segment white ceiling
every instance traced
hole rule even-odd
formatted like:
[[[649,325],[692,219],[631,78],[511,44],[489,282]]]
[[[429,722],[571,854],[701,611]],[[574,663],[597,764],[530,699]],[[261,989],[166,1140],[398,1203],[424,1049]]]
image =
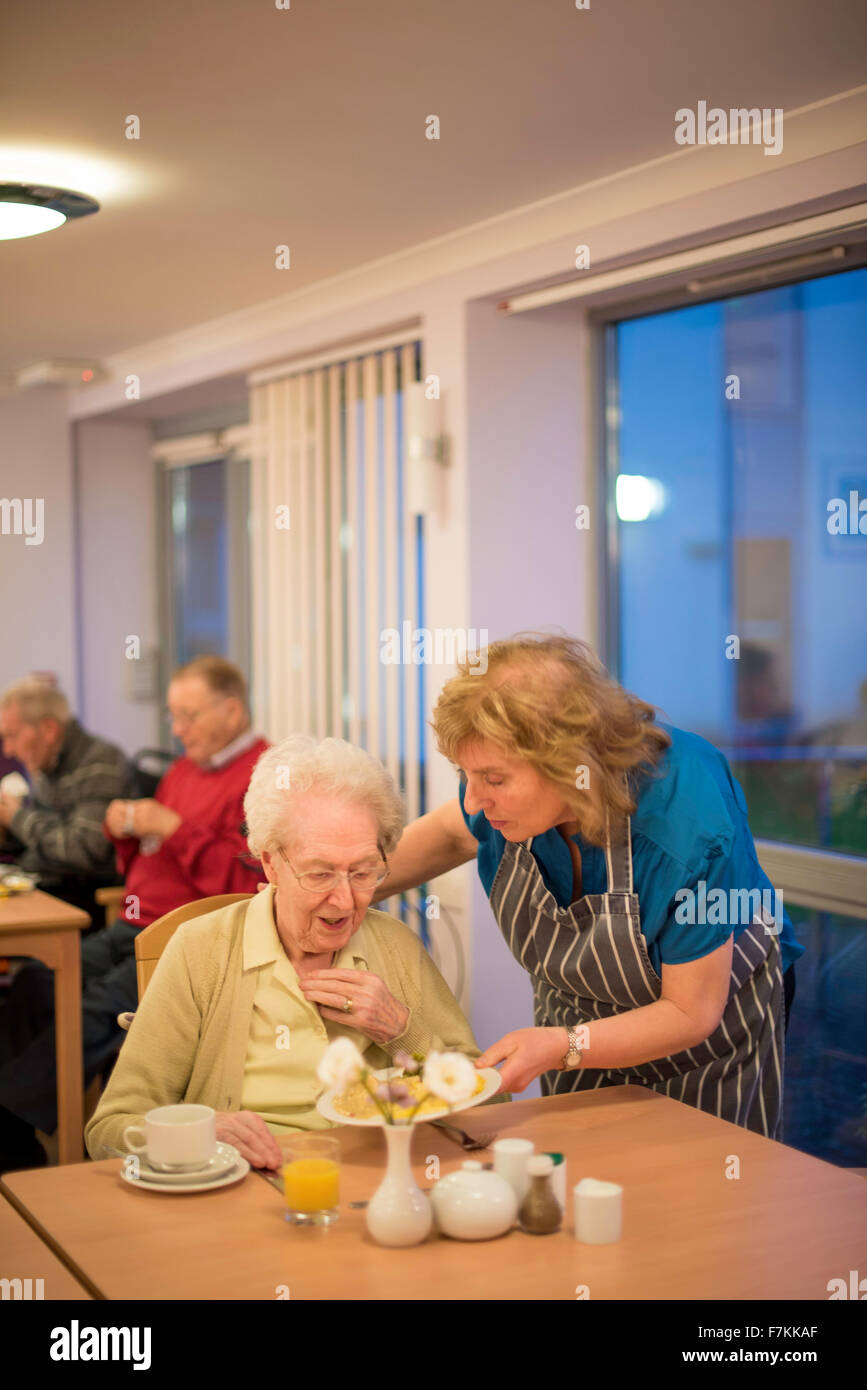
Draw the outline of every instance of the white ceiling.
[[[569,0],[294,0],[285,11],[270,0],[33,1],[6,7],[0,25],[0,176],[60,182],[100,198],[101,212],[41,237],[0,243],[0,377],[46,357],[102,357],[305,286],[465,226],[673,150],[674,111],[704,98],[710,105],[795,108],[860,84],[867,70],[867,9],[862,0],[595,0],[582,12]],[[285,242],[291,248],[291,270],[274,268],[275,247]],[[141,140],[124,139],[124,120],[133,113],[141,120]],[[441,140],[425,139],[425,118],[434,112],[441,120]]]

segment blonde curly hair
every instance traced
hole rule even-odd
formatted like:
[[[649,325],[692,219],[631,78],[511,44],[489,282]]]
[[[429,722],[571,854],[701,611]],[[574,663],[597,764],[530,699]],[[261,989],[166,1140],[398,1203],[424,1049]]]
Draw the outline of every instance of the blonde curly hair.
[[[485,739],[533,766],[541,776],[558,788],[566,804],[573,808],[582,835],[590,844],[606,844],[608,816],[613,823],[635,813],[637,783],[653,771],[672,739],[656,722],[655,708],[619,686],[586,643],[574,638],[533,632],[494,642],[486,648],[487,663],[458,662],[458,674],[445,684],[436,703],[431,722],[441,753],[456,764],[463,744]],[[576,771],[587,768],[586,784],[578,789]]]

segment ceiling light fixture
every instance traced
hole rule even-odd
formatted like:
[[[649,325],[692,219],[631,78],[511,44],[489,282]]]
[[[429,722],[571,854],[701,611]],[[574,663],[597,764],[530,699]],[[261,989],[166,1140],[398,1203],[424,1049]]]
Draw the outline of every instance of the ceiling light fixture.
[[[68,220],[83,217],[99,210],[99,203],[91,197],[65,189],[35,184],[13,183],[0,183],[0,240],[21,238],[36,235],[58,227]]]

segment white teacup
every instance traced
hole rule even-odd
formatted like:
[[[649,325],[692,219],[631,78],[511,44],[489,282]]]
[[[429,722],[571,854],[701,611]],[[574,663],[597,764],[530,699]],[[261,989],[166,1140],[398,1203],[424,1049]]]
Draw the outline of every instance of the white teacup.
[[[160,1170],[180,1172],[196,1170],[206,1165],[216,1152],[216,1112],[210,1107],[198,1104],[176,1104],[155,1108],[146,1114],[144,1126],[128,1126],[124,1132],[124,1142],[129,1150],[144,1157],[151,1166]],[[135,1143],[130,1136],[143,1135],[145,1143]]]

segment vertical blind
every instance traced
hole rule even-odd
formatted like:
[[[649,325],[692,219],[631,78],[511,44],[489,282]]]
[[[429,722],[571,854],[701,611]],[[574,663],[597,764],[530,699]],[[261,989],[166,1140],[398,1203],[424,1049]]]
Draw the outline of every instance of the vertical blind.
[[[257,724],[275,742],[294,732],[345,738],[367,749],[384,763],[403,791],[409,820],[425,812],[424,737],[424,665],[383,663],[384,629],[424,625],[423,518],[407,511],[404,466],[403,388],[420,376],[420,342],[409,343],[253,386],[251,395],[252,453],[251,499],[253,571],[253,693]]]

